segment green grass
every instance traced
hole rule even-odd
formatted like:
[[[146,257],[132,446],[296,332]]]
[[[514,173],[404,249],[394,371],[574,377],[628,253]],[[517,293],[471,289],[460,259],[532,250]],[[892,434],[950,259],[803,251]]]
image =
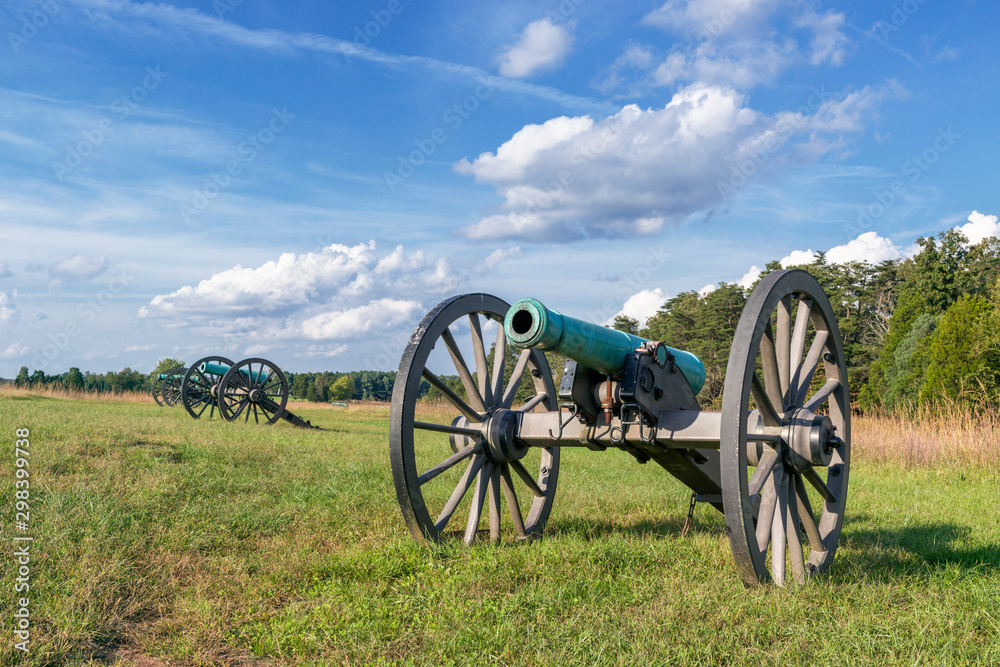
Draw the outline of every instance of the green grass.
[[[1000,664],[1000,520],[997,466],[962,467],[955,462],[909,467],[864,454],[865,442],[856,440],[847,519],[833,572],[798,589],[744,588],[735,572],[721,514],[699,505],[692,534],[680,538],[689,493],[653,463],[642,466],[623,453],[564,450],[558,492],[544,541],[522,544],[421,547],[409,537],[400,518],[387,455],[388,410],[381,407],[300,411],[327,431],[304,431],[282,424],[267,428],[191,420],[184,411],[151,404],[1,396],[0,427],[7,453],[1,460],[4,534],[13,526],[13,431],[20,426],[31,428],[32,639],[28,656],[14,652],[10,629],[15,564],[5,554],[0,571],[3,665],[104,664],[124,656],[140,664],[392,664],[521,665],[660,664],[791,665]]]

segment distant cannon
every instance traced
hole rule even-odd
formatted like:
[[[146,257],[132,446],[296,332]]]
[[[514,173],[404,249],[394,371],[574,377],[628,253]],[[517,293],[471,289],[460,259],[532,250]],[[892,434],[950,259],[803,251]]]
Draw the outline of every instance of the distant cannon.
[[[558,480],[560,447],[621,448],[642,463],[653,459],[692,490],[692,504],[702,501],[723,512],[738,573],[747,585],[792,579],[798,583],[832,565],[844,518],[850,458],[850,402],[844,351],[833,310],[819,283],[805,271],[793,270],[769,273],[751,294],[737,327],[726,371],[721,411],[702,411],[695,397],[704,381],[704,367],[693,354],[561,315],[530,299],[511,306],[491,295],[471,294],[445,300],[422,320],[409,341],[397,374],[390,415],[390,458],[400,509],[412,535],[420,541],[439,541],[471,488],[463,539],[468,544],[476,538],[484,511],[489,517],[489,538],[497,542],[506,529],[516,538],[540,537],[550,513]],[[417,403],[423,379],[440,392],[453,408],[449,416],[418,417]],[[567,356],[558,392],[542,350]],[[450,359],[466,396],[460,396],[433,370],[447,367]],[[497,329],[493,365],[488,369],[483,320]],[[514,407],[515,394],[527,371],[535,392],[522,406]],[[503,371],[509,345],[522,349],[509,379]]]
[[[157,404],[165,406],[172,407],[176,404],[180,397],[180,384],[188,368],[180,367],[176,367],[168,370],[163,373],[159,373],[155,379],[152,394]]]
[[[210,418],[214,416],[216,407],[225,421],[235,421],[241,419],[247,423],[252,417],[256,423],[272,424],[281,419],[303,428],[319,428],[286,410],[289,394],[288,383],[282,371],[272,363],[264,359],[256,358],[247,359],[235,364],[227,358],[216,356],[208,356],[195,362],[188,371],[182,383],[183,402],[191,417],[200,418],[208,409]]]

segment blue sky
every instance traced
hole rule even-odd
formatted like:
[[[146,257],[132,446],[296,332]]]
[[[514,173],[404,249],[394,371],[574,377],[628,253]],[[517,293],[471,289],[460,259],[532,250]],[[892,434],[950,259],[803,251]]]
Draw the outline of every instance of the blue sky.
[[[0,376],[12,377],[22,365],[45,371],[151,369],[161,357],[264,356],[291,370],[395,369],[407,337],[423,314],[448,295],[481,290],[510,300],[532,295],[570,315],[604,322],[623,310],[642,319],[677,292],[748,280],[769,260],[799,260],[820,249],[836,261],[905,257],[916,238],[960,226],[974,239],[998,234],[995,150],[999,144],[997,5],[967,1],[848,2],[697,0],[622,4],[595,0],[489,3],[200,1],[164,3],[117,0],[11,0],[0,11]]]

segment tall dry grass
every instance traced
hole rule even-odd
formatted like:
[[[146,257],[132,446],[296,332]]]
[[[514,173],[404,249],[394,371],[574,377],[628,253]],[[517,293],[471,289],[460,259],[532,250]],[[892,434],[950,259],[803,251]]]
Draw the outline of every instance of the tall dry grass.
[[[852,424],[852,454],[864,460],[879,461],[901,465],[907,468],[928,467],[974,466],[992,469],[999,468],[997,453],[1000,449],[1000,411],[983,408],[973,409],[956,405],[924,406],[909,411],[891,412],[878,412],[855,418]]]
[[[150,391],[131,391],[116,393],[110,393],[70,390],[60,386],[28,387],[17,387],[11,384],[2,384],[0,388],[0,397],[37,397],[92,401],[155,403]]]

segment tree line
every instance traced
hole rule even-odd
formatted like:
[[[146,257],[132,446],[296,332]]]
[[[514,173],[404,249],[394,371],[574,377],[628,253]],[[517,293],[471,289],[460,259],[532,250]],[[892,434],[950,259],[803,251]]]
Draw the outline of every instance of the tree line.
[[[867,262],[829,263],[821,251],[810,264],[796,266],[810,272],[823,287],[833,307],[843,339],[853,404],[860,410],[897,409],[944,402],[967,404],[994,404],[1000,401],[1000,239],[991,237],[973,245],[956,229],[919,239],[912,257],[873,264]],[[706,382],[698,400],[705,409],[720,406],[726,366],[736,327],[752,288],[723,282],[706,295],[691,290],[672,297],[640,328],[636,320],[622,315],[615,319],[613,327],[695,353],[706,366]],[[311,401],[356,400],[390,401],[396,372],[367,371],[288,373],[290,396]],[[19,386],[61,386],[75,391],[118,392],[151,390],[157,374],[183,362],[164,358],[149,375],[128,368],[103,374],[83,373],[75,366],[65,373],[52,376],[22,367],[14,383]],[[530,376],[526,373],[516,394],[518,404],[534,393]],[[466,395],[457,375],[441,375],[441,379],[460,396]],[[547,354],[556,387],[562,370],[562,359]],[[437,402],[444,398],[424,380],[419,394]],[[505,373],[509,377],[519,353],[509,345]],[[761,276],[781,268],[779,261],[770,261]],[[489,350],[488,367],[492,370],[494,350]]]

